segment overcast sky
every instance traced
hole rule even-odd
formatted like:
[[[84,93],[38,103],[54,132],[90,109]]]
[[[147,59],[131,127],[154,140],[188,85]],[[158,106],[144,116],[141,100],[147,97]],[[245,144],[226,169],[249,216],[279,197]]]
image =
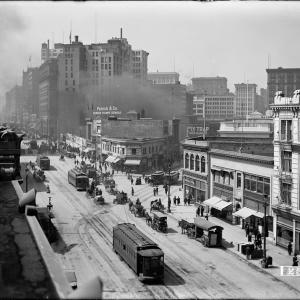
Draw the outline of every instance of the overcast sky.
[[[21,84],[22,71],[27,69],[31,55],[31,67],[40,66],[40,53],[41,43],[49,39],[51,47],[54,42],[67,42],[72,24],[72,35],[79,35],[79,39],[85,44],[93,42],[105,42],[112,37],[120,37],[120,27],[123,27],[123,36],[127,38],[133,49],[143,49],[149,52],[148,71],[176,71],[180,73],[180,80],[186,84],[192,77],[203,76],[227,76],[229,89],[234,93],[234,84],[247,81],[258,84],[258,88],[266,86],[267,77],[266,72],[269,54],[271,67],[300,67],[300,2],[212,2],[208,3],[198,2],[108,2],[1,2],[0,10],[0,97],[16,84]]]

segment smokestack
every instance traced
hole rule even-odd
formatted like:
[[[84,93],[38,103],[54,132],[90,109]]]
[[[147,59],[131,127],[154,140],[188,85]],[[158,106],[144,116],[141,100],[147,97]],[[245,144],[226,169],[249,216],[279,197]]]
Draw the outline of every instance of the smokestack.
[[[120,37],[122,40],[122,27],[120,30]]]
[[[75,35],[75,42],[78,42],[78,35]]]

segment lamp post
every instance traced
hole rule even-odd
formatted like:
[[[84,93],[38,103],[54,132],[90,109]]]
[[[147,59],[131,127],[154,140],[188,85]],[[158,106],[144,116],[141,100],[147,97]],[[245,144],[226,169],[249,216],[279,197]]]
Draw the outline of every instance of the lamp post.
[[[267,264],[266,251],[266,233],[267,229],[266,222],[266,214],[267,202],[268,196],[266,195],[264,195],[264,200],[265,200],[263,205],[264,207],[264,241],[263,258],[264,263],[263,266],[265,268],[267,268]]]
[[[169,173],[168,182],[169,180],[168,185],[168,213],[172,212],[171,211],[170,209],[170,205],[169,203],[171,202],[170,193],[170,186],[171,182],[170,178],[171,166],[171,161],[169,158],[168,165],[168,175]]]
[[[27,193],[28,189],[28,180],[29,170],[27,166],[26,165],[25,172],[25,190]]]

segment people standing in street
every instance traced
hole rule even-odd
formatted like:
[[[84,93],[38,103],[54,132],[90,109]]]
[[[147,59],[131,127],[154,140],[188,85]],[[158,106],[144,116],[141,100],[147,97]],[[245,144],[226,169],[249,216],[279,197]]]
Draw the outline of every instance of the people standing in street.
[[[177,200],[175,195],[173,198],[173,204],[176,205]]]
[[[180,205],[180,197],[178,195],[177,200],[177,205]]]
[[[295,253],[293,257],[293,265],[291,266],[298,266],[298,259],[296,253]]]
[[[153,190],[153,194],[155,197],[156,193],[156,190],[154,186]]]
[[[201,217],[203,217],[204,213],[204,206],[201,206]]]
[[[205,214],[205,218],[208,222],[208,213]]]
[[[196,217],[199,217],[200,215],[200,207],[199,205],[196,211]]]
[[[189,196],[189,198],[187,200],[188,205],[190,205],[191,200]]]
[[[249,235],[250,231],[248,222],[246,222],[245,227],[246,237]]]
[[[251,232],[249,232],[248,237],[248,242],[251,243],[252,241],[252,236]]]
[[[132,177],[131,178],[131,185],[133,185],[133,181],[134,181]]]
[[[291,255],[292,251],[292,244],[290,241],[287,248],[288,250],[288,254]]]
[[[132,196],[134,196],[134,189],[133,186],[131,192]]]
[[[158,185],[156,188],[156,195],[158,195]]]
[[[171,199],[169,196],[168,198],[168,211],[170,212],[171,203]]]

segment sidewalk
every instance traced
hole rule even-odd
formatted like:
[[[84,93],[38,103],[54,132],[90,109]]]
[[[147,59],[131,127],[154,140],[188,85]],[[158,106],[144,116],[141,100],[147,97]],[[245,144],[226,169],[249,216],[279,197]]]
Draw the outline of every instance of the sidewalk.
[[[280,276],[280,266],[292,266],[292,256],[289,256],[287,250],[274,244],[272,238],[267,238],[266,251],[266,255],[273,257],[273,264],[271,267],[264,269],[261,266],[260,259],[247,260],[245,255],[238,251],[238,243],[247,243],[248,241],[244,230],[237,225],[233,225],[218,218],[209,216],[209,221],[223,227],[223,239],[227,245],[233,244],[233,246],[226,247],[231,254],[236,255],[240,259],[246,262],[251,266],[262,272],[266,272],[276,277],[277,280],[283,281],[292,287],[300,291],[300,278],[298,277]],[[168,213],[169,217],[178,220],[184,219],[187,220],[193,220],[196,216],[196,205],[183,205],[183,192],[179,186],[172,186],[171,191],[171,198],[172,202],[171,209],[171,213]],[[180,196],[181,202],[179,206],[173,206],[173,196]],[[167,204],[167,195],[162,198],[164,205]]]

